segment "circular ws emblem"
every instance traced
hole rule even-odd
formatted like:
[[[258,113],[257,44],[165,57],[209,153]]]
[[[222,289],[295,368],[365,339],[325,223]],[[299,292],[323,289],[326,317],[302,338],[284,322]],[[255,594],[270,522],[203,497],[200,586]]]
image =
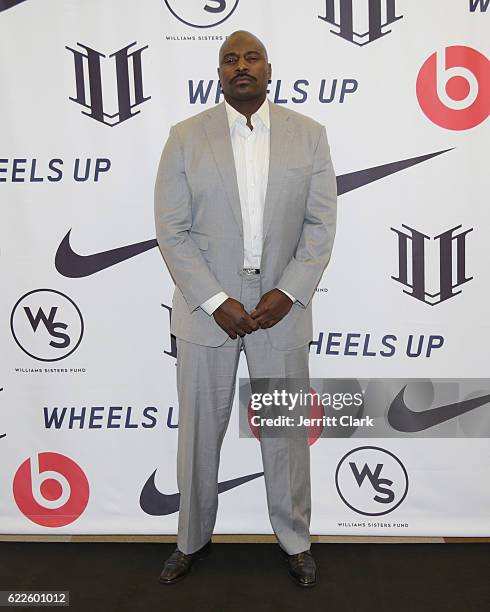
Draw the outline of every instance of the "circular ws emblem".
[[[232,15],[238,6],[239,0],[164,0],[169,10],[176,19],[189,26],[197,28],[208,28],[220,25]]]
[[[407,495],[409,482],[407,472],[401,461],[391,452],[382,448],[373,446],[365,446],[350,450],[340,461],[335,472],[335,482],[338,493],[343,502],[351,509],[360,514],[368,516],[378,516],[390,513],[401,504]]]
[[[82,339],[84,331],[84,321],[79,308],[71,298],[61,292],[50,289],[36,289],[25,294],[17,302],[13,308],[10,321],[13,338],[19,347],[29,356],[40,361],[51,362],[61,360],[72,354],[78,347]]]

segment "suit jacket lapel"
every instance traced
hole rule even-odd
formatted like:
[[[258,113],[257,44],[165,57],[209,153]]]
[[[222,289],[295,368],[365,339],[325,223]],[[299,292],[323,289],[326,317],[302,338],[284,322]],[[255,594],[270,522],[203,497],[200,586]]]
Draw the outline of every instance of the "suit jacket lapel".
[[[265,240],[274,212],[282,186],[284,173],[286,171],[288,158],[293,132],[293,126],[289,119],[289,115],[282,112],[274,103],[269,103],[270,111],[270,153],[268,183],[264,207],[263,226],[263,240]]]
[[[243,225],[239,192],[234,157],[225,105],[223,101],[222,103],[207,112],[204,128],[208,137],[209,143],[223,183],[226,194],[242,236],[243,234]]]

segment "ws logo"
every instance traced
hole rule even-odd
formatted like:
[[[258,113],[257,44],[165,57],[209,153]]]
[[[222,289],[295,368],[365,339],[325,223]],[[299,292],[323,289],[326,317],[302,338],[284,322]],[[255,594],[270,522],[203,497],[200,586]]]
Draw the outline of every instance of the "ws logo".
[[[72,299],[59,291],[48,289],[37,289],[26,294],[19,299],[13,308],[10,321],[12,334],[18,346],[28,355],[36,360],[49,362],[64,359],[75,351],[82,340],[84,329],[83,318],[79,308]]]
[[[197,28],[207,28],[216,26],[222,23],[231,16],[238,6],[239,0],[187,0],[185,3],[180,0],[165,0],[165,4],[174,17],[186,25]]]
[[[370,516],[377,516],[387,514],[396,509],[404,500],[408,491],[408,477],[406,469],[398,458],[392,453],[382,448],[371,446],[363,446],[348,452],[340,461],[336,469],[335,480],[338,493],[344,503],[351,509],[360,514]]]

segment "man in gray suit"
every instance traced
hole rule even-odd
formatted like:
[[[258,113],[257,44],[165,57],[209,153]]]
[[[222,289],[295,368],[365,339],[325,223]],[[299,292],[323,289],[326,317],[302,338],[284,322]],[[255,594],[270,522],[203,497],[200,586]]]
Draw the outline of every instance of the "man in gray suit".
[[[179,405],[177,474],[180,497],[177,548],[165,564],[159,580],[166,585],[184,578],[195,560],[209,551],[218,505],[217,485],[220,450],[231,412],[240,353],[244,349],[251,378],[308,378],[309,343],[312,339],[312,298],[331,255],[336,223],[336,181],[325,128],[313,119],[269,102],[266,96],[271,71],[265,46],[254,35],[240,30],[229,36],[220,49],[218,71],[225,101],[172,127],[160,161],[155,188],[155,217],[158,244],[175,284],[170,330],[177,338],[177,386]],[[315,561],[311,555],[309,530],[311,510],[309,450],[307,437],[283,438],[261,436],[260,440],[270,521],[288,563],[289,576],[300,586],[313,586],[317,580]]]

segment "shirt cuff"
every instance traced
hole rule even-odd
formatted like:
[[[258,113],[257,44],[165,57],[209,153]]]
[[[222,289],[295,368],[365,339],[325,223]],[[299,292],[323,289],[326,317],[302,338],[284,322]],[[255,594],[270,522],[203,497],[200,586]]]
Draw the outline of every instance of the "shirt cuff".
[[[226,293],[221,291],[210,298],[200,305],[201,309],[202,308],[210,317],[216,309],[229,297]]]
[[[296,298],[288,292],[283,289],[282,289],[279,287],[276,288],[278,289],[288,296],[292,301],[294,303],[296,300]]]

